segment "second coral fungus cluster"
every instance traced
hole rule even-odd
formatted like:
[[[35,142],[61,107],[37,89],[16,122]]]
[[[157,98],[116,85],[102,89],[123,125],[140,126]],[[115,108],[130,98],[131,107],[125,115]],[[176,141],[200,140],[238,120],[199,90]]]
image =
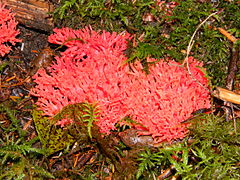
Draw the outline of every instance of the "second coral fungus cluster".
[[[15,14],[13,13],[8,9],[6,9],[4,4],[0,4],[0,56],[3,56],[8,53],[11,49],[12,48],[8,45],[10,44],[15,45],[16,42],[20,42],[21,41],[20,39],[16,39],[16,37],[19,33],[19,30],[16,29],[17,24],[18,24],[15,19]]]
[[[61,57],[56,57],[56,62],[46,70],[40,69],[34,77],[36,83],[36,87],[32,89],[31,94],[38,97],[37,106],[44,111],[46,115],[52,116],[59,112],[66,105],[82,102],[97,103],[101,111],[101,115],[98,120],[97,124],[100,128],[101,132],[108,133],[115,128],[116,123],[128,116],[141,125],[141,129],[147,134],[153,137],[155,142],[170,141],[174,139],[182,138],[187,134],[186,124],[180,124],[185,120],[190,117],[192,112],[202,108],[206,108],[210,107],[209,95],[208,91],[199,84],[200,83],[207,87],[207,80],[204,76],[203,72],[197,67],[203,65],[193,58],[189,58],[191,74],[200,82],[196,82],[180,64],[170,60],[167,61],[161,60],[154,65],[150,66],[150,74],[143,73],[141,63],[137,63],[130,65],[126,64],[127,57],[122,52],[127,49],[127,41],[132,37],[127,33],[118,34],[101,31],[95,31],[88,27],[80,30],[73,30],[69,28],[55,29],[55,33],[49,37],[49,42],[57,44],[63,44],[67,46],[67,50],[61,53]],[[66,119],[57,123],[63,126],[73,122]],[[148,61],[157,61],[149,58]]]

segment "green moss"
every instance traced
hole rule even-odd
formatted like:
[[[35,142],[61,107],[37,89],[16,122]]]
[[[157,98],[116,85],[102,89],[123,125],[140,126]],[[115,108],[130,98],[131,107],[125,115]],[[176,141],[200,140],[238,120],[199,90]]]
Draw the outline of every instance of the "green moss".
[[[47,155],[49,155],[53,153],[63,149],[70,145],[74,142],[74,138],[61,128],[53,125],[50,122],[49,118],[43,116],[41,111],[33,110],[33,118],[36,130],[38,134],[38,136],[42,144],[43,148],[47,150]]]

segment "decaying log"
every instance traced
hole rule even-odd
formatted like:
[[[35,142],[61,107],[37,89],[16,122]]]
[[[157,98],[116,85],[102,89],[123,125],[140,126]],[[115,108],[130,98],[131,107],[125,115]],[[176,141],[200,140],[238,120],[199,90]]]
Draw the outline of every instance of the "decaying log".
[[[31,28],[37,29],[45,31],[49,31],[53,29],[53,20],[50,15],[49,13],[53,11],[53,6],[49,1],[45,0],[0,0],[0,2],[6,4],[6,7],[11,9],[11,11],[15,13],[15,17],[16,19],[19,23]]]

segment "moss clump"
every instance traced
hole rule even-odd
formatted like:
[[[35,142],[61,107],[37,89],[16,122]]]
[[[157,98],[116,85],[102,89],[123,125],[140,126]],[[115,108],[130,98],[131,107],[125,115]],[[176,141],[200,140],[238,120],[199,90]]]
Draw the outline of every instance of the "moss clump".
[[[234,133],[233,121],[227,121],[223,118],[212,115],[202,115],[191,122],[192,124],[190,128],[190,139],[186,139],[181,142],[166,146],[155,151],[150,151],[148,150],[139,154],[139,167],[137,177],[159,176],[159,165],[161,169],[166,169],[171,167],[175,172],[170,174],[183,178],[181,179],[229,179],[239,179],[240,175],[240,169],[239,165],[240,157],[240,132]],[[238,118],[238,129],[240,127]]]
[[[75,142],[78,142],[79,144],[83,144],[89,141],[89,137],[92,137],[91,133],[91,129],[93,125],[94,121],[96,121],[97,115],[98,113],[96,105],[92,105],[85,103],[78,103],[74,104],[71,104],[65,107],[58,113],[54,117],[50,118],[42,115],[42,111],[33,110],[33,118],[38,135],[39,138],[42,144],[44,149],[46,149],[49,155],[54,153],[67,147],[71,145]],[[66,118],[72,120],[73,122],[72,124],[68,125],[63,128],[56,124],[61,120]]]

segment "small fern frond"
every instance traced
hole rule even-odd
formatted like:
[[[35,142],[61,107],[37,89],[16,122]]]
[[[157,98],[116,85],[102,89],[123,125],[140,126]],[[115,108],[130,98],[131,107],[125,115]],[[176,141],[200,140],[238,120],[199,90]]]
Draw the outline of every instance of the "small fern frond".
[[[153,62],[147,62],[147,58],[154,58],[158,59],[162,57],[163,55],[161,49],[161,47],[159,46],[148,43],[139,42],[137,46],[138,47],[129,47],[126,53],[128,53],[127,54],[129,58],[124,62],[127,63],[132,63],[136,61],[140,61],[143,66],[143,68],[142,70],[149,74],[149,65],[152,64],[156,63],[160,60],[157,60]]]
[[[87,126],[89,137],[92,138],[91,129],[93,125],[93,122],[97,121],[98,116],[99,118],[99,114],[100,110],[99,112],[97,105],[96,104],[92,104],[91,106],[91,104],[83,103],[83,105],[85,108],[84,107],[83,112],[85,112],[85,114],[83,114],[83,121],[88,123]]]
[[[139,60],[143,60],[147,58],[147,57],[158,58],[162,57],[161,47],[159,46],[148,43],[139,42],[137,46],[138,47],[129,47],[128,51],[130,51],[130,54],[128,54],[129,57],[127,61],[125,62],[132,62],[134,59]]]

